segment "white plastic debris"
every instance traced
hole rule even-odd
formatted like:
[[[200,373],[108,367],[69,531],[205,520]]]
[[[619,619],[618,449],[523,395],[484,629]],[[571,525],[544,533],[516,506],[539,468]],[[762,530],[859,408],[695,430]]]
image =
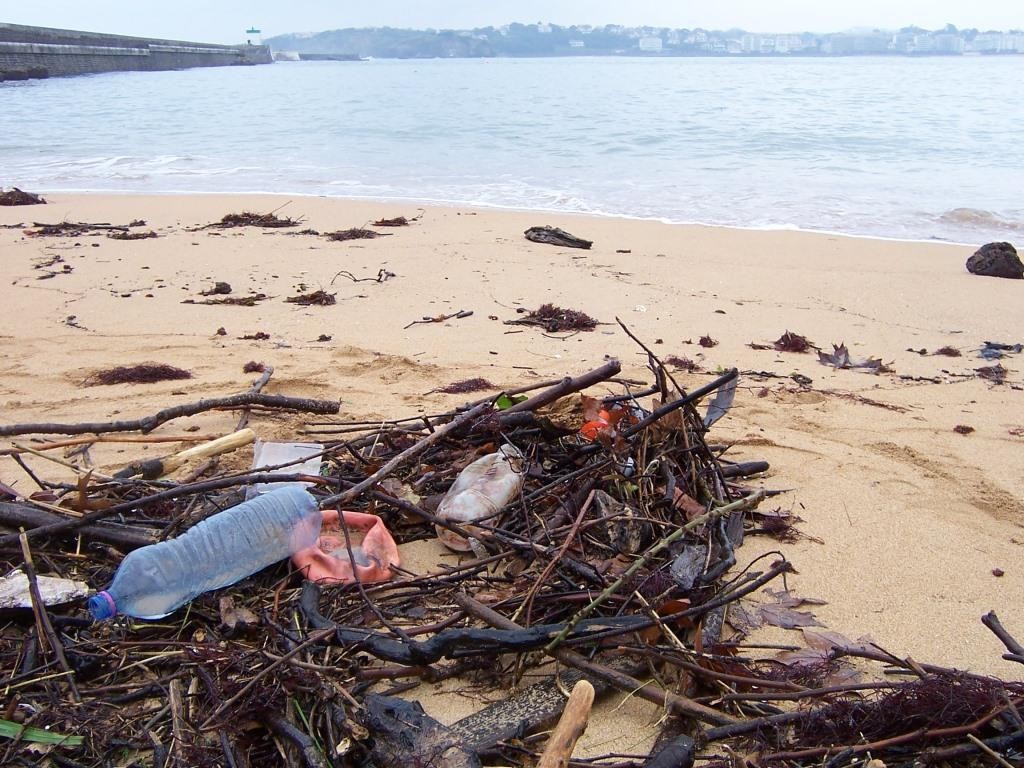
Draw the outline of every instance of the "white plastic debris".
[[[57,577],[37,576],[36,580],[44,605],[59,605],[88,595],[90,590],[86,583]],[[13,570],[0,581],[0,608],[31,608],[33,604],[27,575],[21,570]]]
[[[299,462],[274,471],[287,474],[302,474],[319,476],[324,445],[316,443],[282,442],[268,442],[257,440],[254,448],[253,469],[276,466],[293,462]],[[300,487],[309,487],[311,483],[298,482],[294,483],[281,482],[279,483],[264,483],[251,486],[247,492],[247,498],[266,493],[287,485],[296,485]]]

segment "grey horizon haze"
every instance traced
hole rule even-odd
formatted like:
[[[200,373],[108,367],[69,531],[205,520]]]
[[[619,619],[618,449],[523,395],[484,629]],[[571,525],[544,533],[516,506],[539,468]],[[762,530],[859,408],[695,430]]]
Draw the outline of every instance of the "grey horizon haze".
[[[951,22],[958,27],[1005,31],[1024,28],[1024,0],[871,0],[789,0],[769,3],[764,0],[635,0],[629,3],[613,0],[493,0],[425,0],[417,4],[387,0],[368,4],[342,0],[296,0],[287,4],[276,0],[102,0],[90,4],[77,0],[35,0],[31,4],[8,0],[0,0],[0,22],[215,43],[243,43],[250,25],[261,29],[263,37],[289,33],[317,32],[348,27],[379,27],[461,29],[519,23],[549,22],[565,26],[576,24],[642,26],[727,30],[733,28],[762,33],[805,32],[838,32],[853,28],[893,29],[913,25],[936,30]]]

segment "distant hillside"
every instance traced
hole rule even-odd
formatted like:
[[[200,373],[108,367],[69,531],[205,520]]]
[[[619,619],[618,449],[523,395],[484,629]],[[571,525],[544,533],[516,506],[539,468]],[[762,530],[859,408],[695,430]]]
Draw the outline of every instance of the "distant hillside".
[[[286,34],[263,40],[274,50],[310,53],[354,54],[361,57],[390,58],[457,58],[492,57],[497,54],[486,40],[451,31],[429,31],[387,28],[363,29],[346,28],[309,35]]]

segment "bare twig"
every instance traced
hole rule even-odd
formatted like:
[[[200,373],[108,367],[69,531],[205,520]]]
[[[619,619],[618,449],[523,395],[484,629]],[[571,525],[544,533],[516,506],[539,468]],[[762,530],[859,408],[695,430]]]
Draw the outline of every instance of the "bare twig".
[[[52,651],[65,675],[65,679],[74,701],[80,704],[81,698],[74,677],[74,673],[69,666],[62,643],[54,630],[39,590],[32,554],[24,530],[18,535],[24,560],[23,568],[29,583],[30,595],[37,624],[43,631]]]
[[[347,504],[391,474],[408,461],[421,453],[445,436],[461,428],[479,416],[490,410],[491,404],[487,402],[478,405],[455,418],[447,424],[439,428],[396,456],[371,476],[344,492],[328,497],[321,502],[322,509],[336,504],[341,505]]]

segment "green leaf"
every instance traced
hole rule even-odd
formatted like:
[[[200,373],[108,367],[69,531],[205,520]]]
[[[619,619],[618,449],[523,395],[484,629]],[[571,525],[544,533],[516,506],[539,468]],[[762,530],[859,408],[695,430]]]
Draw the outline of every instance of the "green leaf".
[[[22,741],[42,744],[70,746],[81,746],[84,740],[82,736],[63,735],[51,732],[44,729],[32,726],[25,726],[9,720],[0,719],[0,736],[12,739],[21,739]]]
[[[501,394],[495,401],[495,406],[500,410],[505,410],[512,407],[514,405],[527,400],[527,396],[523,395],[509,396],[505,394]]]

